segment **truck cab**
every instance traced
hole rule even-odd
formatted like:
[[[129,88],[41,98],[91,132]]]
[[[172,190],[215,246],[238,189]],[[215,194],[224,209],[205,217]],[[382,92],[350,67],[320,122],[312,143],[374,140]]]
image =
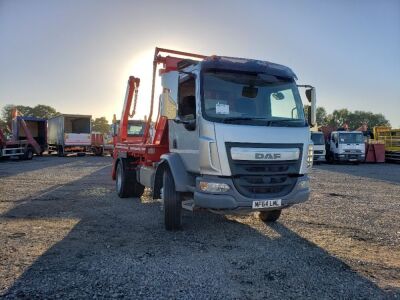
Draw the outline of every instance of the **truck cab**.
[[[327,161],[332,162],[352,162],[357,164],[365,160],[365,150],[364,137],[362,131],[333,131],[330,135],[329,139],[326,145]]]
[[[313,143],[313,157],[314,163],[324,162],[325,160],[326,153],[325,142],[324,134],[321,132],[311,132],[311,139]]]
[[[171,91],[170,96],[176,104],[177,117],[169,122],[169,146],[171,151],[169,155],[178,157],[186,174],[187,180],[194,189],[194,205],[199,207],[220,210],[251,210],[260,208],[278,210],[289,205],[305,201],[309,194],[307,173],[310,166],[309,129],[304,117],[302,101],[295,82],[295,75],[288,67],[256,61],[217,57],[198,63],[194,63],[176,72],[165,75],[164,87]],[[178,79],[168,81],[166,77],[174,77]],[[172,81],[179,84],[167,84]]]

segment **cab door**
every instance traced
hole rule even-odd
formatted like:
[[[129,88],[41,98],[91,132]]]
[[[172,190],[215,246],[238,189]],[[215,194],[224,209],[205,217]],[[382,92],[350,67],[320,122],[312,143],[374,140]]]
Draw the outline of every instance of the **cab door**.
[[[196,96],[196,79],[195,75],[189,74],[181,74],[179,78],[178,95],[178,102],[177,100],[178,108],[177,118],[173,123],[173,133],[170,137],[170,151],[179,154],[188,172],[199,173],[199,135],[196,109],[198,100]]]

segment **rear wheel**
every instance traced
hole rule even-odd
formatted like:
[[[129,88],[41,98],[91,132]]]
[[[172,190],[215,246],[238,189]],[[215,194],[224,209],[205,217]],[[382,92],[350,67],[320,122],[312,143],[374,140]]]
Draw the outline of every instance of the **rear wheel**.
[[[182,221],[182,213],[181,215],[182,207],[182,198],[180,192],[176,191],[175,186],[174,180],[171,171],[167,167],[163,175],[163,182],[162,197],[164,205],[164,216],[165,226],[166,230],[176,230],[180,229]]]
[[[30,148],[26,149],[23,159],[24,158],[26,160],[31,160],[33,157],[33,150]]]
[[[99,147],[94,149],[96,150],[94,152],[96,157],[97,156],[102,156],[103,154],[103,148]]]
[[[65,156],[64,151],[64,150],[63,146],[59,145],[61,146],[58,146],[57,151],[58,149],[57,154],[60,158],[61,157]]]
[[[144,191],[144,186],[137,182],[136,177],[136,169],[131,170],[127,169],[126,163],[124,161],[120,160],[117,165],[116,174],[116,188],[119,198],[136,197],[141,197]]]
[[[272,211],[260,211],[259,213],[259,217],[262,221],[267,223],[272,222],[274,222],[278,220],[281,214],[281,210],[274,210]]]

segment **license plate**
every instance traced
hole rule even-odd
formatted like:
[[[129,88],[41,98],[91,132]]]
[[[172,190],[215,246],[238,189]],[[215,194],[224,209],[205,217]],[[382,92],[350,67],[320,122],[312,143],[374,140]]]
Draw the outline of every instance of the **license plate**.
[[[252,206],[253,209],[269,208],[274,207],[280,207],[281,205],[281,199],[278,199],[274,200],[267,200],[253,201]]]

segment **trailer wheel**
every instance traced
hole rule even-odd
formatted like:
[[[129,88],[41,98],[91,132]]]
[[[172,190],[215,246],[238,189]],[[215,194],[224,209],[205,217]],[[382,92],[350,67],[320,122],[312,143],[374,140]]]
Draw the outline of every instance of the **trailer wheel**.
[[[58,145],[57,152],[58,157],[63,157],[65,156],[64,151],[64,150],[63,146],[60,145],[59,147]]]
[[[119,198],[137,197],[141,197],[144,192],[144,186],[139,183],[136,179],[136,170],[128,170],[123,160],[120,160],[117,165],[116,174],[116,188]]]
[[[103,156],[103,148],[99,147],[100,148],[95,148],[95,152],[94,150],[95,156]]]
[[[164,205],[164,215],[165,227],[167,231],[176,230],[180,229],[182,221],[181,219],[182,201],[181,193],[177,191],[176,192],[174,180],[171,172],[167,166],[163,174],[163,180],[162,197]]]
[[[33,150],[31,148],[27,148],[25,153],[24,154],[23,158],[26,160],[32,160],[33,156]]]
[[[281,210],[274,210],[272,211],[260,211],[259,213],[259,217],[262,221],[267,223],[272,222],[274,222],[278,220],[281,214]]]

